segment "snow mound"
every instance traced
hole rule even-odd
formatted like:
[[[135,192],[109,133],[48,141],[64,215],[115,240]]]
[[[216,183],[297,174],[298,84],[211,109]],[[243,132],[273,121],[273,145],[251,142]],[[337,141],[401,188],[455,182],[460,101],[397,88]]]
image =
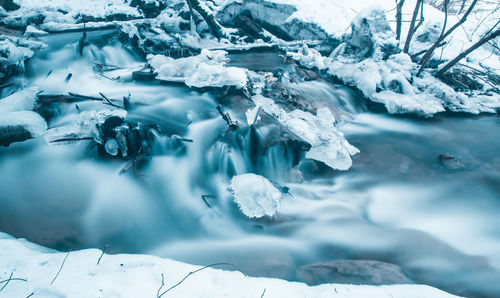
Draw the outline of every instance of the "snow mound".
[[[316,115],[298,109],[288,113],[271,99],[260,95],[251,97],[256,106],[260,106],[266,112],[274,116],[286,127],[312,146],[310,150],[306,153],[306,158],[313,159],[324,163],[333,169],[346,170],[352,166],[352,161],[351,156],[360,153],[358,149],[350,144],[345,138],[343,134],[334,126],[335,118],[331,111],[327,108],[319,108]]]
[[[265,297],[271,298],[286,297],[294,298],[305,297],[332,297],[332,293],[344,298],[365,297],[383,298],[390,297],[397,298],[402,297],[451,298],[456,296],[425,285],[406,285],[372,286],[340,284],[327,284],[315,286],[308,286],[302,283],[270,278],[249,277],[239,272],[208,268],[199,271],[186,278],[189,273],[202,268],[168,259],[145,255],[118,254],[114,255],[104,254],[98,249],[91,249],[72,251],[68,254],[47,249],[22,239],[17,239],[0,232],[0,280],[7,280],[11,272],[14,279],[4,286],[2,293],[5,297],[28,297],[32,292],[34,297],[155,297],[162,293],[185,278],[181,283],[161,297],[232,297],[236,298],[251,297],[261,297],[265,288]],[[21,277],[27,281],[14,280]],[[158,290],[162,284],[162,275],[164,286]]]
[[[241,88],[246,86],[247,80],[247,75],[244,69],[235,67],[224,67],[229,60],[226,56],[227,52],[220,50],[211,51],[204,48],[199,55],[185,58],[176,59],[162,55],[148,55],[148,59],[149,63],[158,75],[157,78],[161,80],[186,82],[184,83],[191,87],[205,87],[210,86],[214,87],[233,86]]]
[[[21,126],[27,130],[33,137],[41,135],[47,130],[47,124],[43,118],[38,114],[34,112],[30,111],[18,111],[16,112],[0,112],[0,127],[6,127],[10,126],[14,127],[17,126]]]
[[[272,216],[276,213],[279,202],[282,196],[281,192],[266,178],[255,174],[250,173],[235,176],[231,180],[231,185],[234,201],[246,216],[252,218],[259,218],[265,216]]]
[[[35,98],[39,88],[33,87],[29,87],[31,88],[24,89],[6,97],[0,100],[0,112],[9,112],[18,111],[31,110],[34,108]]]

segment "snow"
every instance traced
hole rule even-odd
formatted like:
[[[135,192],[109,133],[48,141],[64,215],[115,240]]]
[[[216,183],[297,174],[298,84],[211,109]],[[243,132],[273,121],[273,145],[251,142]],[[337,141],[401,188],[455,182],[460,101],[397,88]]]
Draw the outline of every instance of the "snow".
[[[34,112],[30,111],[17,111],[15,112],[0,112],[0,127],[9,126],[21,126],[25,128],[32,136],[36,136],[41,135],[47,130],[47,125],[44,119],[38,114]]]
[[[199,55],[185,58],[176,59],[162,55],[148,55],[148,59],[149,63],[158,75],[157,79],[169,81],[180,81],[191,87],[204,87],[211,86],[216,87],[231,86],[235,86],[239,88],[245,87],[247,82],[247,77],[245,69],[234,67],[224,67],[228,61],[227,52],[220,50],[211,51],[204,48]]]
[[[306,158],[308,158],[323,162],[330,167],[334,169],[343,170],[349,169],[352,165],[351,156],[360,152],[357,148],[348,143],[343,134],[334,126],[335,118],[332,113],[328,108],[321,108],[317,110],[317,116],[301,110],[295,110],[289,113],[274,103],[274,101],[261,95],[257,95],[252,97],[253,102],[264,111],[276,117],[282,124],[311,145],[311,149],[306,154]],[[252,110],[246,117],[252,119]]]
[[[69,254],[48,249],[21,239],[17,239],[5,233],[0,234],[0,281],[7,280],[12,272],[12,278],[20,278],[26,281],[11,280],[1,292],[6,297],[28,297],[32,292],[34,297],[155,297],[181,281],[185,276],[201,267],[153,256],[120,254],[116,255],[103,254],[99,249],[89,249],[69,252]],[[301,283],[269,278],[248,277],[239,272],[207,268],[191,275],[180,284],[161,297],[260,297],[265,290],[265,297],[332,297],[333,293],[339,297],[349,298],[362,297],[387,298],[391,297],[420,298],[450,298],[455,296],[429,286],[418,285],[363,286],[343,284],[327,284],[311,287]],[[229,266],[221,266],[217,268],[234,269]],[[162,275],[164,284],[162,288]]]
[[[276,214],[278,205],[282,196],[281,192],[267,179],[262,176],[250,173],[234,176],[231,180],[231,187],[234,201],[242,212],[248,217],[253,218],[258,218],[266,216],[272,216]]]
[[[14,93],[4,98],[0,99],[0,112],[8,112],[19,111],[30,110],[34,109],[35,99],[38,92],[38,87],[30,87]]]
[[[31,19],[35,18],[41,14],[45,16],[42,23],[74,24],[81,15],[97,18],[104,18],[111,15],[122,14],[134,17],[142,17],[137,9],[129,6],[129,1],[119,0],[81,0],[77,1],[59,0],[17,0],[16,2],[20,4],[21,8],[10,13],[4,20],[5,23],[17,26],[24,26],[29,25]]]

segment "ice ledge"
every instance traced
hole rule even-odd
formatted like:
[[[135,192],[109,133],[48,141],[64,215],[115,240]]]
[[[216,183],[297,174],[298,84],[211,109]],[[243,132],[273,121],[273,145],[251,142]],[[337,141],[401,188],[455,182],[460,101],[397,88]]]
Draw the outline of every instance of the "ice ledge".
[[[8,280],[11,273],[13,279],[3,288],[2,293],[5,297],[28,297],[32,292],[34,297],[155,297],[181,281],[187,274],[201,267],[148,255],[112,255],[104,254],[97,265],[102,252],[96,249],[88,249],[66,253],[53,251],[21,239],[16,239],[0,231],[0,281]],[[426,285],[403,285],[375,286],[336,284],[326,284],[310,287],[303,283],[285,281],[279,279],[248,277],[239,272],[208,268],[191,275],[179,285],[161,297],[226,297],[260,297],[265,290],[265,297],[394,297],[420,297],[424,298],[443,297],[457,297]],[[162,284],[162,273],[164,278],[164,286],[159,290]],[[67,256],[64,266],[60,267]]]

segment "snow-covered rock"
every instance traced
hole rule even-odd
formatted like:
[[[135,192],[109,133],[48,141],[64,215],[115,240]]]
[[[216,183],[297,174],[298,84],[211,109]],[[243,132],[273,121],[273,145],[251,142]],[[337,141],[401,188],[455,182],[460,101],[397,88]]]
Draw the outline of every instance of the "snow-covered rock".
[[[242,212],[248,217],[253,218],[259,218],[265,216],[272,216],[276,214],[277,208],[281,198],[282,194],[269,180],[262,176],[250,173],[234,176],[231,180],[231,188],[234,201]]]
[[[0,112],[26,111],[30,111],[34,108],[35,100],[38,89],[37,87],[30,87],[14,93],[4,98],[0,99]]]
[[[332,292],[340,297],[351,298],[360,297],[391,298],[451,298],[456,296],[425,285],[403,285],[371,286],[340,284],[327,284],[310,287],[303,283],[293,282],[270,278],[249,277],[237,271],[227,271],[211,268],[199,270],[203,267],[191,265],[168,259],[163,259],[155,256],[119,254],[115,255],[103,254],[99,249],[90,249],[75,251],[68,253],[59,252],[39,246],[22,239],[16,239],[5,233],[0,233],[0,281],[8,280],[12,272],[12,280],[6,285],[2,284],[3,289],[1,293],[6,297],[26,297],[30,295],[38,297],[155,297],[177,284],[182,282],[161,297],[262,297],[319,297],[332,297]],[[231,269],[235,268],[221,266],[217,268]],[[198,271],[185,278],[191,272]]]
[[[20,126],[27,130],[31,135],[33,137],[41,135],[47,130],[47,124],[43,118],[38,114],[34,112],[30,111],[17,111],[15,112],[0,112],[0,127],[13,127]]]
[[[245,69],[234,67],[226,67],[225,65],[228,61],[227,52],[220,50],[211,51],[204,49],[199,55],[185,58],[176,59],[162,55],[148,55],[148,59],[149,63],[158,75],[157,78],[163,80],[185,82],[186,85],[194,87],[205,87],[210,86],[214,87],[233,86],[240,88],[245,87],[247,82],[247,77]]]
[[[335,118],[331,111],[327,108],[319,108],[316,115],[298,109],[288,113],[271,99],[260,95],[252,96],[252,100],[257,107],[261,107],[264,111],[276,117],[282,124],[311,145],[311,149],[306,154],[306,158],[313,159],[324,163],[333,169],[346,170],[352,166],[352,161],[351,156],[360,153],[358,149],[350,144],[345,138],[343,134],[334,126]],[[249,113],[248,118],[252,117]]]

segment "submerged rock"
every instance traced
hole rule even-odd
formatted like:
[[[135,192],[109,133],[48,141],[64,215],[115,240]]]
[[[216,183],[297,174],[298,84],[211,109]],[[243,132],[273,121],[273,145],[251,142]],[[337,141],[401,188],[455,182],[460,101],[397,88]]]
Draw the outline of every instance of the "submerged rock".
[[[338,260],[336,261],[312,264],[301,266],[297,271],[297,279],[310,285],[316,285],[326,283],[345,283],[379,285],[394,284],[411,284],[414,282],[407,277],[402,268],[393,264],[383,262],[368,260]]]
[[[456,157],[449,153],[442,153],[444,154],[440,154],[438,158],[441,164],[448,169],[450,169],[454,170],[463,168],[463,166],[462,164]]]

